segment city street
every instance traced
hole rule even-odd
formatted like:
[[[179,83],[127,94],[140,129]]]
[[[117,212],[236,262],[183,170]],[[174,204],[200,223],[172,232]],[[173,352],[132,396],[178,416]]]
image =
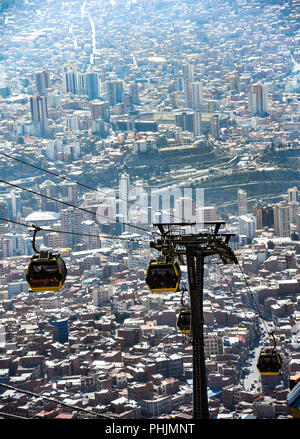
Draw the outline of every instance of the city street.
[[[248,391],[259,391],[261,387],[260,376],[258,370],[256,366],[257,360],[261,347],[260,345],[253,350],[254,355],[253,355],[249,358],[250,362],[249,366],[247,365],[248,366],[250,370],[246,376],[243,381],[245,389]]]

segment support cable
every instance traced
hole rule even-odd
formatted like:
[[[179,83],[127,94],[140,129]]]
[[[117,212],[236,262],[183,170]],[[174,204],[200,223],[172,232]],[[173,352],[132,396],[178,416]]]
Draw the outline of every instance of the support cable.
[[[57,229],[38,227],[39,231],[50,232],[62,234],[68,234],[72,235],[88,237],[107,238],[116,240],[120,240],[132,242],[149,242],[149,240],[138,239],[122,237],[115,236],[111,235],[107,236],[100,233],[98,235],[92,234],[88,234],[77,232],[65,231]],[[27,228],[31,227],[29,225],[16,221],[5,218],[0,218],[0,221],[4,221]],[[31,226],[35,229],[38,226],[32,225]]]
[[[31,167],[63,180],[66,180],[70,182],[78,185],[86,189],[98,192],[104,194],[106,198],[109,197],[115,198],[117,200],[123,201],[129,204],[135,205],[143,208],[152,210],[157,213],[163,214],[164,213],[168,214],[170,213],[162,210],[154,210],[151,206],[147,206],[140,204],[135,201],[123,199],[118,195],[111,194],[106,192],[102,190],[77,181],[67,176],[61,175],[53,171],[39,167],[39,166],[29,163],[25,161],[2,152],[0,152],[0,155]],[[182,218],[177,217],[180,221]]]
[[[261,319],[268,335],[271,336],[271,334],[267,326],[267,324],[260,311],[259,306],[256,302],[256,300],[251,290],[251,288],[246,277],[244,272],[239,261],[238,260],[238,265],[243,277],[248,290],[252,298],[257,311],[259,316]]]
[[[238,382],[243,389],[246,393],[248,392],[244,384],[241,380],[239,376],[231,362],[231,361],[227,356],[227,355],[223,353],[223,354],[225,358],[229,364]],[[218,343],[218,340],[216,336],[211,329],[207,323],[205,321],[205,324],[209,331],[216,340]],[[260,411],[258,407],[256,408],[258,413],[258,415]],[[264,395],[260,392],[258,392],[259,394],[263,396]]]
[[[26,420],[30,419],[31,420],[35,418],[29,417],[30,418],[26,417],[25,417],[9,413],[1,412],[0,413],[0,420],[2,416],[5,418],[11,419],[9,418],[17,419],[21,419]]]
[[[93,215],[105,218],[106,220],[108,219],[113,220],[112,218],[108,218],[104,215],[98,214],[95,212],[87,209],[83,207],[77,206],[65,201],[56,199],[52,197],[37,192],[27,188],[22,187],[18,185],[2,180],[0,180],[0,183],[3,183],[10,186],[30,193],[47,199],[56,202],[60,203],[65,205],[82,211]],[[151,234],[148,230],[142,227],[128,223],[116,220],[116,223],[119,223],[140,230],[147,233],[148,235]],[[157,234],[159,233],[157,232],[153,232]]]
[[[37,394],[36,393],[17,388],[8,384],[0,383],[0,386],[25,394],[31,396],[35,397],[39,399],[44,399],[58,404],[71,409],[84,412],[88,414],[102,418],[105,418],[112,419],[108,416],[103,414],[99,414],[87,409],[69,404],[63,402],[56,399]]]
[[[220,272],[227,284],[232,294],[237,301],[237,297],[236,294],[234,290],[228,281],[228,280],[225,275],[219,264],[216,264]],[[245,315],[246,319],[249,319],[249,317],[247,317],[247,312],[244,308],[242,303],[239,303],[239,304],[243,311]],[[258,338],[260,338],[260,334],[257,331],[255,325],[253,326],[254,330],[254,331]]]

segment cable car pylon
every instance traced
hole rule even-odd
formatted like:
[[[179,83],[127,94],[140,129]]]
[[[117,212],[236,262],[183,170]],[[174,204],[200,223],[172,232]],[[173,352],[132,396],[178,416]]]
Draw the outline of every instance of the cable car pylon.
[[[161,235],[159,239],[150,242],[150,247],[156,249],[164,255],[177,260],[182,264],[187,265],[191,309],[191,328],[193,351],[193,418],[198,419],[209,419],[209,414],[205,360],[204,339],[203,326],[204,328],[203,305],[204,265],[206,257],[218,254],[222,260],[224,264],[238,264],[237,258],[228,244],[231,237],[236,235],[229,233],[219,233],[220,227],[225,225],[225,221],[202,222],[203,230],[193,233],[181,233],[182,226],[196,227],[196,223],[164,223],[154,224],[159,230]]]

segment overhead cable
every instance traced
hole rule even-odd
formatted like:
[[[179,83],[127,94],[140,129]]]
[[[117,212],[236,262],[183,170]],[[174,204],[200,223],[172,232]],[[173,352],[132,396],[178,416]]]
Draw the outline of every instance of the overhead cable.
[[[77,181],[67,176],[58,174],[56,172],[45,169],[33,164],[29,163],[25,161],[2,152],[0,154],[8,158],[16,161],[39,170],[48,174],[54,176],[63,180],[66,180],[70,182],[78,185],[87,189],[101,193],[108,197],[116,198],[116,200],[120,200],[125,202],[129,204],[135,205],[143,208],[153,210],[158,213],[165,213],[169,214],[170,213],[162,210],[154,210],[151,206],[147,206],[140,204],[135,201],[129,200],[123,198],[118,195],[111,194],[102,190]],[[177,218],[181,220],[178,216]],[[176,216],[173,217],[176,218]]]
[[[61,234],[67,234],[88,237],[92,237],[117,240],[129,241],[129,242],[133,241],[134,242],[149,242],[148,240],[144,240],[139,238],[130,238],[122,237],[111,235],[107,235],[99,233],[98,235],[93,234],[77,232],[61,230],[60,229],[46,228],[40,227],[38,228],[40,231],[51,232]],[[37,227],[33,224],[30,226],[27,224],[5,218],[0,218],[0,221],[8,222],[17,225],[22,226],[27,228],[32,227],[35,229]]]
[[[86,413],[92,415],[102,418],[105,418],[112,419],[108,416],[103,414],[99,414],[87,409],[73,405],[65,403],[56,399],[42,395],[29,391],[23,390],[7,384],[1,383],[0,382],[0,386],[2,386],[9,389],[31,396],[41,399],[44,399],[53,402],[71,409],[81,411]]]
[[[22,187],[18,185],[8,182],[4,180],[0,180],[0,183],[3,183],[10,186],[30,193],[50,200],[56,202],[60,203],[87,213],[108,219],[112,220],[112,218],[108,218],[104,215],[99,214],[96,212],[86,209],[86,208],[74,205],[73,204],[66,201],[56,199],[52,197],[37,192],[27,188]],[[146,234],[150,234],[149,230],[146,229],[137,225],[129,224],[131,223],[121,222],[117,220],[116,221],[116,222],[142,231],[148,233]],[[155,233],[159,233],[157,232],[152,232]]]

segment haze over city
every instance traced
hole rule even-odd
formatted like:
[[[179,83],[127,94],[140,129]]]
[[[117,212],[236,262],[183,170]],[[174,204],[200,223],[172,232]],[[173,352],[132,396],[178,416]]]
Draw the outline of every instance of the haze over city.
[[[178,420],[174,431],[151,424],[151,434],[192,433],[193,419],[256,419],[275,420],[299,418],[300,386],[300,178],[299,174],[300,2],[296,0],[70,0],[0,0],[0,419],[104,419],[115,423],[110,433],[139,433],[133,427],[137,421]],[[127,420],[128,428],[117,430],[119,420]],[[264,358],[270,358],[274,365],[265,370]],[[193,278],[191,260],[194,255],[196,263]]]

